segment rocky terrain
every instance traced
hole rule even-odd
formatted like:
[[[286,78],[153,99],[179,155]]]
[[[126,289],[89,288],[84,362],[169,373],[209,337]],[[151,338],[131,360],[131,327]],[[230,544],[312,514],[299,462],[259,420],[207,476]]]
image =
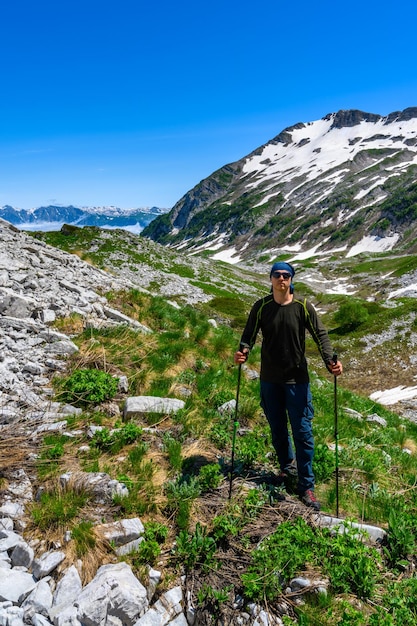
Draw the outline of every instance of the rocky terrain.
[[[0,514],[0,622],[5,625],[88,624],[187,624],[183,613],[181,588],[176,586],[151,607],[150,602],[161,573],[150,570],[147,589],[137,579],[125,563],[103,565],[89,585],[82,588],[82,566],[61,566],[65,558],[64,552],[46,541],[29,546],[23,538],[26,521],[26,506],[36,498],[36,476],[33,467],[40,439],[47,432],[66,432],[66,419],[79,409],[51,401],[50,377],[54,372],[65,370],[65,358],[78,349],[68,336],[50,329],[50,324],[58,317],[79,313],[88,325],[129,324],[139,332],[150,332],[147,328],[109,307],[105,298],[100,293],[110,289],[123,289],[134,286],[129,280],[112,276],[87,264],[76,257],[53,249],[19,231],[8,223],[0,221],[0,239],[2,243],[0,255],[0,419],[1,441],[0,470],[2,478]],[[102,526],[103,540],[117,545],[116,553],[122,554],[137,545],[143,532],[143,526],[139,518]],[[94,491],[99,516],[103,516],[103,506],[110,506],[114,494],[123,492],[126,487],[104,474],[91,474],[83,478],[87,489]],[[62,477],[63,487],[71,477]]]
[[[190,280],[171,273],[167,278],[166,266],[174,262],[169,250],[159,269],[139,263],[135,271],[113,267],[111,272],[100,270],[73,255],[48,246],[40,240],[27,235],[6,222],[0,221],[0,427],[1,433],[0,454],[1,489],[0,518],[0,622],[8,626],[32,625],[147,626],[171,624],[177,626],[210,624],[211,615],[199,615],[190,601],[193,588],[202,582],[192,579],[175,581],[167,591],[154,595],[162,572],[150,568],[142,581],[138,579],[127,564],[119,561],[119,557],[134,549],[142,541],[143,523],[137,517],[114,521],[111,515],[112,498],[127,488],[104,473],[91,473],[74,476],[68,473],[60,477],[62,488],[76,480],[93,495],[96,509],[96,532],[107,548],[102,563],[97,563],[97,571],[86,573],[87,564],[80,561],[68,562],[66,555],[68,546],[49,538],[25,541],[25,533],[28,522],[27,509],[39,496],[35,467],[39,443],[46,432],[62,432],[72,436],[67,420],[80,409],[54,401],[50,381],[53,372],[65,371],[67,357],[78,349],[70,337],[51,326],[57,319],[75,314],[81,316],[85,329],[126,324],[139,333],[150,333],[150,329],[111,307],[104,294],[109,291],[131,288],[148,289],[157,283],[161,293],[177,306],[176,300],[189,303],[204,302],[210,297]],[[290,609],[289,605],[281,606],[281,612],[267,613],[254,603],[245,610],[237,597],[230,623],[264,626],[283,624],[282,618]],[[258,541],[281,520],[300,514],[300,504],[290,502],[278,510],[271,508],[259,525],[253,524],[253,542]],[[328,582],[314,578],[292,580],[289,592],[294,599],[307,588],[312,592],[325,588]],[[225,281],[207,260],[192,258],[192,266],[215,280]],[[223,490],[203,503],[208,509],[215,506],[214,498],[227,500],[227,484]],[[233,572],[229,554],[225,560],[223,585]],[[237,558],[243,563],[246,557],[241,545],[233,547]],[[119,378],[119,393],[127,393],[126,381]],[[384,533],[372,528],[373,540],[380,541]],[[235,289],[242,267],[230,280]],[[324,515],[314,523],[333,524]],[[380,342],[380,337],[369,337],[368,346],[372,350],[372,341]],[[248,297],[255,296],[256,287],[248,288]],[[337,287],[337,278],[328,286]],[[318,279],[316,271],[310,280]],[[72,541],[69,533],[64,541]]]

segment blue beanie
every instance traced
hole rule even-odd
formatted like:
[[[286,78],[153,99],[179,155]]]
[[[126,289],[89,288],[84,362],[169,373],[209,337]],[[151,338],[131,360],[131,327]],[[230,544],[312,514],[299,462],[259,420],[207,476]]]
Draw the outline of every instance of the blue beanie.
[[[278,271],[285,271],[291,274],[292,279],[293,278],[295,274],[295,270],[291,264],[284,262],[277,262],[273,264],[273,265],[270,272],[270,277],[272,276],[273,272]]]

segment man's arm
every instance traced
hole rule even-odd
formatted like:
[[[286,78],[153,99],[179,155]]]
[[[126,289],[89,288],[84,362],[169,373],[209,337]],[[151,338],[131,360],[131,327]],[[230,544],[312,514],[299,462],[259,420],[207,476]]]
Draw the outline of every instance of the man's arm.
[[[306,317],[306,326],[318,347],[320,354],[329,372],[336,376],[341,375],[343,368],[341,362],[333,358],[334,354],[328,334],[315,309],[311,303],[307,302],[306,307],[307,316]]]

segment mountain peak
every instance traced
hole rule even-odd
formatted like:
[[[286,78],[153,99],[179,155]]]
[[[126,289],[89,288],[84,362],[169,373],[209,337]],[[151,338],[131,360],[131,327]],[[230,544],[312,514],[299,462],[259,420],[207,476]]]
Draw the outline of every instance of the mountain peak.
[[[330,113],[319,120],[306,123],[301,122],[286,128],[274,138],[233,164],[221,168],[205,179],[179,200],[168,214],[151,222],[141,234],[159,242],[197,251],[212,251],[215,258],[224,258],[230,261],[253,260],[266,255],[272,260],[282,254],[295,256],[331,253],[332,249],[345,250],[348,257],[363,251],[390,250],[401,243],[414,253],[417,248],[417,212],[415,208],[417,196],[417,107],[410,108],[384,116],[355,109]]]
[[[377,122],[381,119],[381,115],[369,113],[354,109],[352,110],[340,110],[336,113],[332,113],[325,116],[323,119],[327,121],[332,120],[331,128],[335,128],[352,127],[358,125],[363,121],[368,122]]]

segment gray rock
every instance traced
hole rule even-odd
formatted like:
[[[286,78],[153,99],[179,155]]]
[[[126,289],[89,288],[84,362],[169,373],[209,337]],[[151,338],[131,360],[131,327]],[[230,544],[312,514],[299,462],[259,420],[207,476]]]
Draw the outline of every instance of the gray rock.
[[[140,544],[144,541],[144,540],[143,536],[139,538],[134,540],[127,543],[116,548],[115,549],[115,553],[120,557],[136,552],[138,549]]]
[[[0,624],[7,626],[24,626],[24,613],[22,609],[16,606],[11,606],[7,607],[3,606],[0,609]]]
[[[37,584],[21,605],[21,607],[24,611],[26,615],[33,615],[36,613],[48,618],[49,616],[49,610],[52,605],[52,594],[50,586],[46,579],[41,579]]]
[[[340,534],[343,534],[352,528],[358,530],[358,537],[362,533],[366,533],[371,539],[378,543],[382,542],[386,536],[386,531],[378,527],[366,524],[357,523],[321,514],[316,516],[316,521],[320,526],[325,527],[332,528]]]
[[[369,422],[377,424],[383,427],[386,427],[387,425],[387,421],[383,418],[376,414],[372,414],[366,417],[366,421]]]
[[[13,531],[2,530],[0,533],[0,552],[4,552],[13,549],[23,541],[21,535]]]
[[[133,574],[129,566],[125,563],[119,563],[101,566],[94,579],[83,590],[75,604],[78,619],[84,626],[95,626],[107,623],[108,616],[113,616],[119,619],[124,626],[133,626],[138,618],[142,616],[149,607],[145,588]]]
[[[144,526],[139,518],[132,518],[128,519],[124,519],[116,522],[96,526],[96,531],[102,535],[106,540],[116,546],[121,546],[126,545],[140,538],[144,532]]]
[[[138,396],[136,397],[129,397],[126,401],[124,408],[124,419],[126,420],[138,415],[151,412],[153,413],[170,414],[174,413],[184,408],[185,404],[183,400],[171,398],[165,398],[150,396]]]
[[[36,579],[40,579],[47,575],[55,569],[64,561],[65,557],[65,553],[58,551],[48,551],[43,554],[38,558],[34,560],[33,565],[33,575]]]
[[[0,601],[9,601],[19,606],[29,594],[36,587],[36,582],[31,574],[13,569],[8,570],[0,569]]]
[[[218,407],[217,410],[220,414],[232,415],[235,411],[236,407],[236,401],[237,400],[233,399]]]
[[[42,615],[40,614],[35,613],[32,617],[31,619],[32,623],[33,626],[51,626],[51,622]]]
[[[21,543],[18,543],[11,553],[11,562],[13,567],[20,566],[27,567],[25,568],[30,569],[34,558],[34,551],[27,543],[22,541]]]
[[[363,415],[357,411],[354,410],[347,407],[343,407],[342,409],[343,413],[356,420],[361,421],[363,420]]]
[[[82,591],[82,583],[78,572],[75,566],[71,565],[65,572],[63,576],[58,583],[53,595],[50,607],[49,616],[52,621],[58,615],[65,609],[73,605],[76,600],[80,595]]]
[[[1,535],[1,531],[6,530],[8,531],[13,530],[14,526],[12,518],[4,517],[0,519],[0,537]]]
[[[63,488],[68,488],[71,484],[71,487],[77,490],[84,490],[91,494],[97,503],[111,503],[115,495],[125,497],[129,494],[128,490],[124,484],[112,478],[107,473],[98,473],[78,472],[74,474],[67,473],[60,476],[60,483]]]

